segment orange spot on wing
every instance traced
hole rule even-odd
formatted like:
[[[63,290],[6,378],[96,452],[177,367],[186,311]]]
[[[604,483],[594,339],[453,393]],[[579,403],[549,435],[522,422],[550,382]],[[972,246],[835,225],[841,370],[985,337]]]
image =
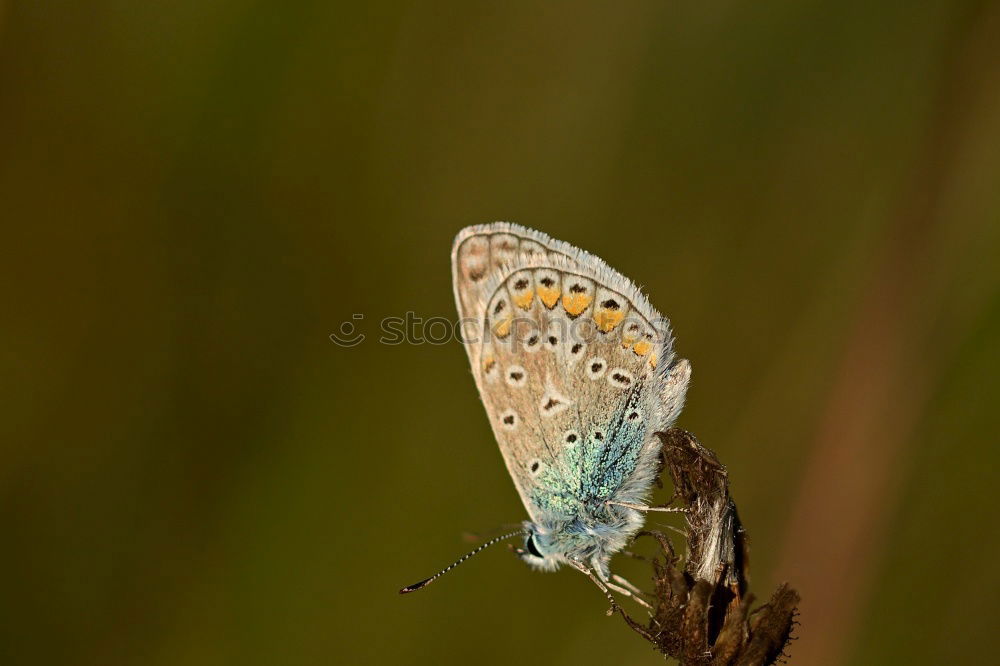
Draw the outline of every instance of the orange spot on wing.
[[[521,293],[513,295],[512,299],[515,304],[522,309],[528,310],[533,300],[534,292],[529,289]]]
[[[562,302],[564,308],[570,315],[575,316],[579,315],[589,306],[593,299],[591,295],[586,293],[571,293],[563,296]]]
[[[641,356],[645,356],[652,348],[652,343],[645,340],[643,340],[638,342],[633,346],[633,350],[637,355]]]
[[[558,301],[561,292],[558,289],[540,286],[537,289],[538,296],[543,303],[548,309],[552,309]]]
[[[509,316],[496,322],[493,327],[493,331],[498,337],[503,338],[507,337],[510,333],[513,319]]]
[[[605,333],[614,329],[624,318],[624,312],[619,310],[601,309],[594,314],[594,320],[600,330]]]

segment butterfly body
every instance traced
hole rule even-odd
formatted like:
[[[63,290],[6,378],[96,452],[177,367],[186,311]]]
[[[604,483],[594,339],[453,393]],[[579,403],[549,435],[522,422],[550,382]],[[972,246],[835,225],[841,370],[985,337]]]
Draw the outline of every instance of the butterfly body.
[[[536,231],[506,222],[468,227],[457,235],[452,252],[453,277],[464,342],[475,380],[508,470],[531,519],[524,523],[525,545],[522,558],[533,567],[550,571],[568,563],[608,580],[610,556],[624,547],[644,523],[643,508],[659,470],[659,443],[653,433],[667,429],[681,410],[690,374],[690,364],[675,357],[669,323],[650,304],[636,286],[595,256]]]

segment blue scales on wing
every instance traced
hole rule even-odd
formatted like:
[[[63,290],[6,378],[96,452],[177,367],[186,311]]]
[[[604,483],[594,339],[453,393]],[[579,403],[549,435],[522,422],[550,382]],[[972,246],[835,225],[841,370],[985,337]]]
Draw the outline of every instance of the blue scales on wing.
[[[632,389],[617,406],[605,424],[594,427],[582,438],[566,445],[560,456],[561,460],[541,474],[538,484],[531,489],[531,501],[542,511],[554,519],[571,520],[583,514],[600,514],[605,503],[613,498],[635,471],[649,436],[649,426],[644,417],[645,411],[642,407],[643,387],[640,383]]]

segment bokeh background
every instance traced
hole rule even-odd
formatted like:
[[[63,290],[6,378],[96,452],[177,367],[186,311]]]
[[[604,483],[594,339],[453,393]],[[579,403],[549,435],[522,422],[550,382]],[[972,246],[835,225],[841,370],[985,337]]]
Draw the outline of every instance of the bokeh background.
[[[640,283],[673,322],[680,352],[694,363],[693,384],[681,422],[724,460],[752,543],[752,584],[760,596],[787,579],[804,595],[792,664],[984,663],[998,622],[996,467],[1000,457],[1000,3],[975,1],[505,3],[500,2],[0,1],[0,217],[3,221],[0,438],[0,662],[7,664],[639,664],[660,662],[650,648],[605,611],[601,595],[575,573],[537,574],[496,547],[418,595],[398,597],[397,588],[432,573],[472,546],[462,535],[523,519],[458,344],[379,345],[379,320],[386,316],[454,317],[448,258],[452,236],[464,225],[504,218],[534,227],[596,253]],[[346,320],[368,337],[350,349],[328,339]]]

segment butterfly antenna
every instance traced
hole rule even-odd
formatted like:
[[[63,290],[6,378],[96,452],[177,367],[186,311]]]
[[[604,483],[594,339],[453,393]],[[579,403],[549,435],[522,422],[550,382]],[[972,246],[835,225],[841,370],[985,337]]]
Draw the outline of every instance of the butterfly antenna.
[[[416,591],[426,586],[483,550],[497,543],[524,533],[524,529],[522,529],[502,535],[485,542],[460,558],[449,566],[432,576],[428,578],[403,588],[398,593],[404,594]]]

